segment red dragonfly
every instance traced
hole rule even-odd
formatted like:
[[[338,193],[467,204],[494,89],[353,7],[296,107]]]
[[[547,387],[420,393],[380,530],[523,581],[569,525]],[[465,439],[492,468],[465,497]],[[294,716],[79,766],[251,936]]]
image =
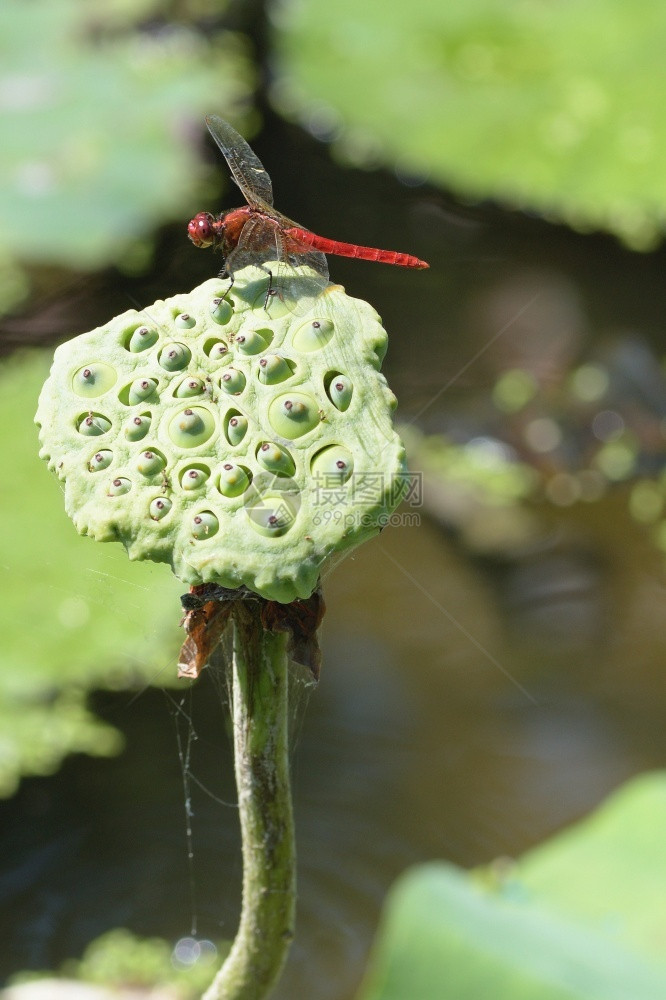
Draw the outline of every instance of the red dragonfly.
[[[258,266],[269,272],[269,295],[273,274],[263,265],[271,260],[293,266],[307,265],[315,272],[316,278],[310,279],[320,292],[329,282],[328,267],[325,254],[359,258],[405,267],[422,269],[430,267],[427,263],[409,254],[346,243],[319,236],[303,228],[274,209],[271,180],[263,165],[247,143],[227,122],[216,116],[207,116],[205,122],[211,135],[224,156],[233,177],[247,201],[247,205],[223,212],[217,217],[208,212],[200,212],[188,223],[188,235],[196,247],[219,249],[225,257],[222,273],[233,279],[235,274],[248,265]]]

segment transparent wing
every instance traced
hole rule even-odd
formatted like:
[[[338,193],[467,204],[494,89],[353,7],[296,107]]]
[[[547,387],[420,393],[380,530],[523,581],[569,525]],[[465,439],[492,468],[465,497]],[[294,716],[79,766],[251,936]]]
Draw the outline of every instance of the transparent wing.
[[[273,206],[272,184],[268,174],[259,159],[242,136],[225,121],[218,116],[210,115],[205,118],[206,124],[211,135],[225,158],[234,179],[249,204],[254,207],[261,208]]]
[[[304,314],[313,308],[313,304],[329,284],[328,269],[325,255],[289,237],[285,237],[277,221],[268,217],[253,217],[246,222],[236,247],[226,258],[226,271],[231,277],[247,266],[259,267],[267,276],[252,293],[267,311],[274,313],[277,307],[270,304],[272,299],[279,299],[280,307],[297,314]]]

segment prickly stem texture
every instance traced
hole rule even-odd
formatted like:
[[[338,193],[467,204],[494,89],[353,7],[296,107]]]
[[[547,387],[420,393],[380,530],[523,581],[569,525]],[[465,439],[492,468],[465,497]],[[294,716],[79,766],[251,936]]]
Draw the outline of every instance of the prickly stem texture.
[[[288,758],[288,680],[285,632],[266,632],[261,623],[259,601],[236,601],[233,623],[232,705],[236,778],[242,838],[243,864],[243,889],[242,910],[238,932],[229,955],[202,1000],[264,1000],[279,977],[293,936],[295,905],[295,852]]]

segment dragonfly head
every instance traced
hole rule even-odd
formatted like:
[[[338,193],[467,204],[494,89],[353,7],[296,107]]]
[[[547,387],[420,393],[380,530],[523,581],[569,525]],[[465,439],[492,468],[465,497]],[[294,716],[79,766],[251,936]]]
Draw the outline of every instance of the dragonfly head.
[[[215,218],[211,213],[203,212],[199,212],[188,224],[188,236],[195,246],[202,248],[209,247],[215,243],[217,234],[214,226]]]

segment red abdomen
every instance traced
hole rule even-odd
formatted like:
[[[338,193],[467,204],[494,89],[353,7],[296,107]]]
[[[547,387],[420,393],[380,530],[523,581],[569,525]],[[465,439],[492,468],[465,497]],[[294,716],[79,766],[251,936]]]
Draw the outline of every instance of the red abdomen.
[[[322,237],[308,231],[293,227],[284,231],[286,235],[292,236],[295,240],[309,248],[315,249],[327,254],[375,261],[398,266],[423,269],[429,267],[428,263],[412,255],[400,252],[368,247],[346,243]]]

